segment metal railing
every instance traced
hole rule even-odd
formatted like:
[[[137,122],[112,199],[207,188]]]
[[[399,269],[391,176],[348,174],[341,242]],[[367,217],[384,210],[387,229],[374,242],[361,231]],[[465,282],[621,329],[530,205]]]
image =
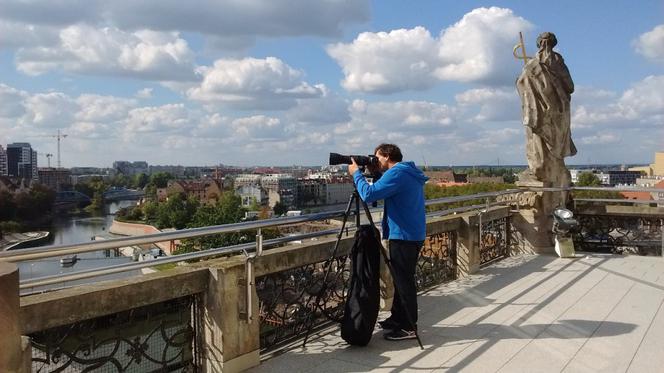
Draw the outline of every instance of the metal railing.
[[[344,210],[329,212],[292,217],[278,218],[206,227],[185,229],[176,231],[74,244],[45,246],[37,248],[0,252],[0,262],[18,262],[131,246],[191,238],[256,229],[275,227],[292,224],[339,218],[344,215]],[[337,230],[330,230],[267,240],[258,248],[255,242],[226,247],[209,249],[204,251],[154,259],[146,262],[128,263],[74,272],[66,275],[61,274],[22,280],[20,285],[22,289],[123,272],[170,263],[228,255],[255,250],[262,250],[262,246],[273,246],[292,241],[332,234]],[[525,192],[569,191],[576,190],[664,192],[662,188],[638,188],[624,187],[620,188],[592,187],[572,187],[568,188],[536,188],[510,189],[501,191],[432,199],[425,202],[427,206],[447,204],[483,199],[485,204],[460,207],[426,213],[428,218],[481,209],[499,205],[513,204],[515,201],[491,201],[497,197]],[[635,200],[618,200],[611,200],[611,202],[635,202]],[[373,208],[372,212],[380,210],[380,208]],[[349,231],[354,230],[351,225]]]

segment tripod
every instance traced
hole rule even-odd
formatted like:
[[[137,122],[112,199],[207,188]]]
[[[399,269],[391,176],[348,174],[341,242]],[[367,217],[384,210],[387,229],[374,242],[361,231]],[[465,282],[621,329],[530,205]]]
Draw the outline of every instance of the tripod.
[[[331,264],[336,256],[341,239],[347,222],[351,213],[351,210],[354,204],[355,208],[354,214],[356,221],[356,227],[360,228],[360,204],[362,204],[365,214],[372,228],[374,224],[367,202],[362,201],[356,187],[349,199],[343,218],[341,227],[337,235],[335,244],[331,256],[326,265],[320,291],[316,294],[314,305],[312,309],[312,313],[308,315],[304,325],[309,324],[304,338],[303,347],[305,347],[312,328],[311,314],[315,313],[316,310],[321,308],[320,301],[322,296],[327,289],[327,279],[331,269]],[[379,245],[381,254],[388,269],[394,279],[394,271],[387,251],[381,242],[380,237],[375,229],[372,230]],[[424,348],[418,333],[414,322],[412,316],[406,307],[404,307],[405,314],[408,323],[414,331],[419,346],[423,350]],[[406,305],[402,292],[396,291],[400,298],[401,304]]]

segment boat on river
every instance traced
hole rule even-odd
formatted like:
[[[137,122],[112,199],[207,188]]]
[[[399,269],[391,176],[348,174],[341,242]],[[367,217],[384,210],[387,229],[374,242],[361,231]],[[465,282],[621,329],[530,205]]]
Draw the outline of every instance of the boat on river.
[[[33,231],[35,232],[11,233],[7,233],[3,235],[0,239],[0,251],[3,251],[23,248],[29,244],[33,244],[46,241],[51,233],[47,231]]]

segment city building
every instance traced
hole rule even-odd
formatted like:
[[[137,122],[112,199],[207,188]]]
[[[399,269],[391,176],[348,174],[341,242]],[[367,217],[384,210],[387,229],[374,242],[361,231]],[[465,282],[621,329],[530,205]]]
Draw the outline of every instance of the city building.
[[[241,197],[241,203],[243,207],[248,208],[253,206],[254,202],[260,206],[267,206],[269,202],[269,197],[267,192],[260,185],[256,184],[247,184],[235,189],[236,194]]]
[[[0,176],[6,176],[8,175],[7,154],[1,144],[0,146]]]
[[[38,168],[39,182],[56,191],[60,191],[63,185],[68,185],[72,184],[71,179],[71,174],[70,170],[62,168],[49,168]]]
[[[664,176],[664,152],[655,152],[655,162],[652,164],[646,166],[632,167],[627,170],[631,171],[638,171],[642,172],[646,176]]]
[[[6,155],[7,153],[7,172],[8,176],[26,179],[38,180],[37,163],[37,152],[32,149],[30,143],[13,143],[7,145]]]
[[[463,185],[468,183],[467,174],[460,174],[454,173],[451,169],[446,171],[429,171],[425,172],[425,176],[429,177],[429,182],[438,186],[446,186]]]
[[[290,207],[294,207],[297,202],[297,181],[291,174],[268,174],[262,176],[260,180],[261,185],[268,193],[269,202],[268,203],[270,207],[274,207],[278,202]]]
[[[134,175],[143,173],[148,174],[149,170],[148,163],[144,161],[137,161],[133,162],[125,161],[115,161],[113,164],[113,169],[115,170],[116,174],[120,174],[128,176],[132,176]]]
[[[354,185],[352,179],[347,175],[334,175],[327,172],[320,172],[322,173],[310,174],[305,178],[298,179],[297,187],[298,205],[302,207],[328,205],[343,203],[347,203],[354,190]]]
[[[636,185],[638,180],[642,175],[641,171],[616,170],[600,171],[593,169],[570,169],[571,181],[576,184],[578,181],[581,174],[586,173],[593,173],[599,180],[601,185],[611,186],[622,185]]]
[[[170,180],[167,185],[165,194],[164,191],[158,192],[158,198],[162,198],[169,195],[177,193],[184,193],[188,198],[192,197],[198,200],[202,203],[210,205],[215,204],[221,197],[223,192],[221,184],[218,180],[210,179],[202,179],[198,180]]]
[[[234,178],[233,185],[234,189],[237,190],[242,187],[246,185],[260,185],[261,175],[257,174],[239,174]]]

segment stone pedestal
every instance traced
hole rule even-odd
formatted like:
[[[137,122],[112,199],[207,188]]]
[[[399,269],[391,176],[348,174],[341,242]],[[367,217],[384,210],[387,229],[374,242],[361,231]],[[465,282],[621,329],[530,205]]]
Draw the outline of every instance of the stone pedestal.
[[[253,320],[246,320],[246,277],[244,261],[234,258],[216,267],[210,268],[208,291],[204,297],[204,372],[240,372],[260,364],[260,360],[258,298],[255,290],[252,295]]]
[[[512,225],[520,235],[522,240],[522,245],[514,245],[517,251],[524,253],[551,254],[555,254],[552,229],[553,223],[553,210],[558,207],[565,207],[567,196],[567,192],[555,192],[545,191],[537,192],[525,191],[525,192],[510,196],[504,196],[503,200],[508,200],[519,206],[519,210],[512,217]],[[523,188],[541,188],[552,187],[551,183],[546,183],[538,181],[517,181],[516,186]]]
[[[0,368],[0,372],[30,372],[31,368],[31,351],[29,338],[21,336],[20,310],[19,291],[19,274],[16,264],[0,262]]]

